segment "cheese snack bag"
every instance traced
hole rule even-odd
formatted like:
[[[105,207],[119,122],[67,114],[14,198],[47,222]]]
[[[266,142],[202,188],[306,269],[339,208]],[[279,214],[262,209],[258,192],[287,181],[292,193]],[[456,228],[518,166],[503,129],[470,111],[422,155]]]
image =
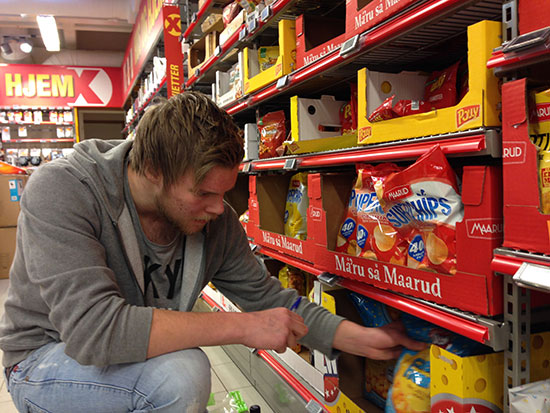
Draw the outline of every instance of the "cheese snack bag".
[[[550,89],[539,92],[530,93],[529,130],[530,139],[538,149],[538,159],[539,181],[541,204],[541,211],[545,214],[550,214]]]
[[[284,216],[284,231],[286,236],[303,240],[307,240],[307,213],[309,205],[309,200],[307,190],[308,173],[303,172],[293,175],[290,181],[288,193],[287,192],[286,206]]]
[[[374,186],[382,207],[390,224],[408,241],[407,266],[414,268],[422,268],[450,274],[456,273],[456,223],[463,220],[464,209],[459,192],[457,178],[439,145],[435,145],[432,149],[422,156],[412,165],[400,172],[394,173],[382,181],[375,182]]]

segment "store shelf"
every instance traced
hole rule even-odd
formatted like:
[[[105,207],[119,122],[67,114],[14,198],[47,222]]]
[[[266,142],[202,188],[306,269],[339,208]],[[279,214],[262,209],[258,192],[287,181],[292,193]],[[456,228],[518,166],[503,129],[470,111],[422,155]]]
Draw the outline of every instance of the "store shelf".
[[[501,321],[483,317],[442,306],[422,300],[374,287],[368,284],[340,277],[330,274],[331,285],[338,285],[349,290],[362,294],[380,302],[423,319],[476,341],[492,347],[496,351],[502,351],[505,346],[505,326]],[[258,252],[317,276],[323,274],[328,275],[310,264],[262,246]],[[323,282],[325,277],[318,278]]]
[[[218,46],[214,55],[207,59],[195,73],[189,74],[189,78],[185,84],[185,88],[190,88],[199,83],[204,82],[206,77],[213,72],[229,53],[247,44],[256,38],[265,28],[270,26],[277,22],[280,18],[296,0],[279,0],[268,7],[268,11],[261,14],[267,16],[258,22],[256,27],[251,32],[245,23],[222,45]],[[184,35],[184,39],[189,38]]]
[[[201,31],[201,25],[204,20],[208,17],[210,11],[216,6],[222,7],[230,3],[233,0],[206,0],[202,6],[197,12],[193,14],[190,22],[182,37],[185,39],[189,39]]]
[[[544,29],[520,36],[505,44],[501,47],[493,51],[492,56],[488,62],[487,67],[494,70],[495,75],[501,76],[512,71],[545,61],[550,61],[550,29]]]
[[[158,86],[148,99],[139,108],[134,114],[133,118],[128,123],[122,131],[123,134],[128,132],[129,128],[133,126],[139,118],[144,110],[151,102],[163,89],[166,85],[167,79],[165,76],[161,81]]]
[[[73,126],[75,122],[42,122],[38,123],[30,122],[0,122],[0,125],[24,126]]]
[[[342,79],[353,77],[358,69],[366,66],[373,70],[385,70],[394,72],[400,70],[420,70],[438,58],[439,46],[445,41],[463,34],[469,25],[484,19],[500,20],[502,3],[496,0],[473,1],[455,0],[434,0],[426,2],[401,16],[345,42],[341,48],[329,53],[312,64],[301,68],[282,78],[258,92],[246,96],[226,108],[227,112],[233,115],[264,102],[276,96],[297,91],[298,87],[318,77],[329,73]]]
[[[488,155],[495,157],[501,157],[501,139],[499,133],[494,130],[473,130],[450,135],[444,135],[390,143],[365,146],[351,149],[305,155],[300,155],[251,161],[241,167],[243,171],[281,170],[285,169],[308,168],[335,166],[365,162],[377,162],[393,160],[403,160],[414,159],[420,156],[436,144],[440,145],[446,156],[475,156]]]

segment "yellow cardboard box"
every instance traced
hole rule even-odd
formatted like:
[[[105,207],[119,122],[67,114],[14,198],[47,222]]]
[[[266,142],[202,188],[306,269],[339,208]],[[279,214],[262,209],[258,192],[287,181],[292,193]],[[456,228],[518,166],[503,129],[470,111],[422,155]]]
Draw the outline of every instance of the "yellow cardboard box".
[[[278,22],[278,36],[279,56],[274,65],[264,71],[260,71],[258,55],[255,49],[244,48],[243,52],[244,90],[245,94],[251,93],[264,87],[274,82],[281,77],[290,73],[296,68],[296,48],[295,21],[283,19]]]
[[[482,21],[468,27],[467,33],[468,39],[468,62],[469,90],[462,100],[455,106],[434,110],[429,112],[390,119],[372,123],[368,121],[367,104],[369,97],[366,92],[368,80],[366,67],[358,72],[358,144],[367,144],[384,142],[449,133],[483,127],[493,127],[501,125],[499,117],[500,97],[498,80],[486,66],[493,49],[501,45],[501,23],[492,21]]]
[[[502,352],[485,355],[466,357],[461,357],[442,349],[432,344],[430,352],[431,374],[430,392],[431,396],[431,412],[436,413],[452,409],[456,413],[469,413],[473,411],[483,411],[502,412],[503,406],[504,358]],[[537,381],[550,377],[550,332],[531,335],[530,381]]]
[[[6,227],[4,228],[0,228],[0,278],[9,278],[9,271],[15,254],[16,244],[16,227]]]
[[[20,208],[19,202],[23,191],[24,186],[28,178],[28,175],[13,175],[9,174],[3,175],[0,174],[0,227],[5,227],[16,226]]]

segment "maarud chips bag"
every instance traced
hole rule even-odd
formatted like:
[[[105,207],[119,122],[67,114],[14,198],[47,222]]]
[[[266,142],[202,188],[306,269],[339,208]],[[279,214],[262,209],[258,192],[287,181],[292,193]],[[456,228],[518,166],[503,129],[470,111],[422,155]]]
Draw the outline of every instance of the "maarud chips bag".
[[[406,265],[412,268],[434,270],[438,272],[454,274],[456,270],[456,223],[462,221],[464,212],[456,176],[440,147],[437,145],[409,167],[373,184],[389,224],[408,242]]]

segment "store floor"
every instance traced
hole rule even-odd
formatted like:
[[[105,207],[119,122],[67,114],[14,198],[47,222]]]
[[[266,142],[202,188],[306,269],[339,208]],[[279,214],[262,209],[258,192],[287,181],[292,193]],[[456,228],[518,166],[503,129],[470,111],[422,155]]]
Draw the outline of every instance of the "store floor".
[[[212,366],[212,391],[215,404],[208,407],[208,412],[213,413],[223,412],[224,400],[229,392],[235,391],[239,391],[243,399],[248,406],[256,404],[260,405],[262,413],[274,413],[252,385],[227,355],[221,347],[205,347],[203,349],[208,356]],[[7,390],[4,375],[0,374],[0,412],[5,413],[18,413]],[[4,303],[6,296],[9,283],[8,279],[0,279],[0,317],[4,311]]]

